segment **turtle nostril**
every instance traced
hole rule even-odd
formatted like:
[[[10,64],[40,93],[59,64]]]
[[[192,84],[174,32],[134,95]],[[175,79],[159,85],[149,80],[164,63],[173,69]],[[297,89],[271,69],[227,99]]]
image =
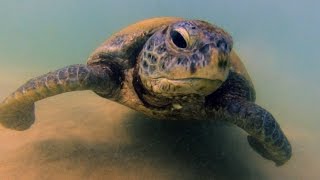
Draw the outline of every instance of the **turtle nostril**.
[[[196,71],[196,63],[195,62],[191,62],[190,69],[191,74],[194,74]]]

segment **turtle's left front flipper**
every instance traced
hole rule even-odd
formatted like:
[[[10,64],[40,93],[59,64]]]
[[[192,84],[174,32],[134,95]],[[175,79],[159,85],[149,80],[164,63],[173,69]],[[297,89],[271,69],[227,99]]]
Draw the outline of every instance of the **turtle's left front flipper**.
[[[34,103],[39,100],[59,94],[72,91],[87,90],[91,90],[105,97],[112,97],[119,88],[120,86],[119,71],[111,70],[108,66],[98,65],[90,65],[90,66],[78,64],[69,66],[32,79],[23,85],[3,101],[0,105],[0,124],[8,128],[19,130],[24,130],[29,128],[33,123],[35,119],[34,109],[35,107]]]
[[[274,161],[278,167],[279,166],[282,165],[289,160],[292,154],[291,146],[289,142],[279,125],[271,114],[267,111],[253,102],[247,101],[243,99],[238,99],[234,100],[225,98],[219,109],[212,109],[213,114],[218,114],[218,118],[229,122],[236,125],[244,130],[249,134],[248,139],[249,145],[258,153],[265,158]]]

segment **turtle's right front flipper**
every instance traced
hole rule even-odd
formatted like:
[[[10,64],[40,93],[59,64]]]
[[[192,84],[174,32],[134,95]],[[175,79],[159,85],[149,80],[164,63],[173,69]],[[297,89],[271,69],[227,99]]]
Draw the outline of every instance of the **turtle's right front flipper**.
[[[107,66],[97,65],[72,65],[32,79],[23,85],[3,101],[0,105],[0,123],[5,127],[17,130],[24,130],[29,128],[33,123],[35,119],[34,110],[34,103],[39,100],[59,94],[72,91],[87,90],[91,90],[105,97],[112,97],[116,93],[120,86],[119,72],[112,70]]]

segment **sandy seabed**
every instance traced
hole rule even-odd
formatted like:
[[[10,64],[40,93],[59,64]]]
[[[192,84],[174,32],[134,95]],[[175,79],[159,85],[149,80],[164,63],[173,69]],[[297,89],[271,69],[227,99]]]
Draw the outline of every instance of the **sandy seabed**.
[[[121,105],[101,98],[88,91],[68,93],[41,101],[36,104],[36,122],[31,128],[25,131],[19,132],[0,128],[0,179],[121,179],[269,179],[316,179],[320,177],[318,170],[320,159],[318,155],[320,149],[316,138],[320,135],[310,132],[305,132],[294,125],[286,125],[284,130],[291,141],[293,148],[293,157],[288,163],[281,167],[277,167],[270,161],[265,160],[252,150],[246,141],[246,133],[236,127],[212,122],[172,121],[166,121],[152,120]]]

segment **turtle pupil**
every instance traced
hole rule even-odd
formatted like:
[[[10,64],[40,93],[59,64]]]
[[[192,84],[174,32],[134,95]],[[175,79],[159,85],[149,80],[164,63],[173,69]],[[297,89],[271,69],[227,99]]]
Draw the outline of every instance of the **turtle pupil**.
[[[176,31],[172,31],[170,34],[171,37],[173,42],[177,47],[181,48],[185,48],[187,47],[187,43],[183,36],[178,32]]]

